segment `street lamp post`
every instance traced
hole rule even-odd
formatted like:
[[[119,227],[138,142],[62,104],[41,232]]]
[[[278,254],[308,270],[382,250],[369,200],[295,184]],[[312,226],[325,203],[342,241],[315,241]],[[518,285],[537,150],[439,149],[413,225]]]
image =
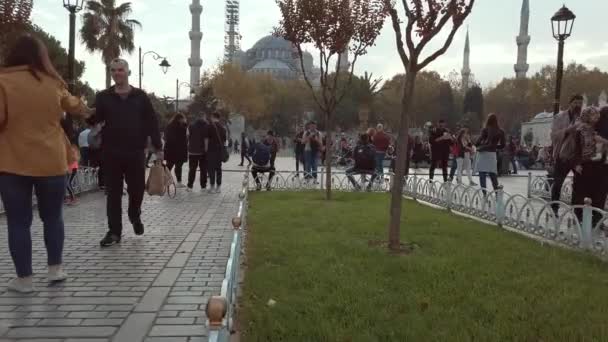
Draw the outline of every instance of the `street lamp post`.
[[[561,91],[564,63],[563,65],[564,45],[565,41],[571,34],[575,18],[576,18],[575,14],[569,10],[565,5],[551,18],[553,36],[558,42],[558,55],[556,75],[555,101],[554,106],[554,115],[558,114],[560,110],[561,95]]]
[[[142,53],[142,49],[143,48],[139,47],[139,86],[140,90],[142,87],[143,65],[144,59],[146,55],[150,54],[156,60],[162,59],[162,60],[159,65],[164,74],[166,74],[170,65],[166,58],[161,56],[157,53],[153,51],[149,51],[143,54]]]
[[[75,82],[74,75],[75,53],[75,29],[76,13],[82,10],[84,4],[84,0],[63,0],[63,5],[69,12],[69,40],[68,63],[68,88],[70,92],[74,91]]]
[[[76,13],[83,9],[84,0],[63,0],[63,6],[69,11],[69,40],[68,63],[68,89],[70,93],[74,94],[75,88],[75,74],[74,70],[75,62],[75,35]],[[70,113],[66,113],[64,121],[62,125],[66,134],[71,141],[74,139],[74,133],[73,120]]]
[[[190,83],[186,82],[179,83],[179,79],[176,79],[176,93],[175,108],[176,114],[179,110],[179,95],[180,87],[182,86],[186,86],[190,88],[190,95],[194,94],[194,89]]]

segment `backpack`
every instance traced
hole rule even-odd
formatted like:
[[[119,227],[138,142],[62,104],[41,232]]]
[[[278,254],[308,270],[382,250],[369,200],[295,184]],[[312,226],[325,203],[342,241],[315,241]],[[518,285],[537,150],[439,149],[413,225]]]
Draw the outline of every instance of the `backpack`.
[[[355,148],[355,168],[362,170],[375,170],[375,156],[376,152],[372,145],[360,145]]]
[[[259,166],[265,166],[269,163],[271,155],[271,146],[266,145],[261,143],[259,143],[255,145],[251,158],[252,157],[253,164],[254,163]]]

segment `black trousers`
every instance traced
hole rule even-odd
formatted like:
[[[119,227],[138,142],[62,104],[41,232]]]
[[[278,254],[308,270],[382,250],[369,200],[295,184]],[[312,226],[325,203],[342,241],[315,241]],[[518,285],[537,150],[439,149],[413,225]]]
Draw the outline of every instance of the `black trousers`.
[[[222,169],[221,152],[219,149],[215,150],[210,149],[207,155],[207,167],[210,184],[213,188],[217,183],[217,187],[221,186],[222,180]]]
[[[256,185],[261,186],[261,181],[258,177],[259,172],[260,173],[264,173],[268,172],[269,176],[268,181],[266,185],[268,187],[270,187],[271,181],[275,174],[275,168],[272,166],[268,167],[258,166],[253,166],[251,169],[251,173],[256,183]]]
[[[561,190],[564,182],[567,176],[571,170],[571,166],[560,161],[556,159],[554,166],[552,178],[553,178],[551,188],[551,201],[559,201],[561,196]],[[559,204],[553,204],[552,207],[555,213],[559,208]]]
[[[131,222],[140,222],[141,209],[145,188],[145,175],[146,169],[145,160],[145,153],[143,151],[130,154],[104,154],[104,167],[105,181],[107,188],[107,213],[109,229],[111,233],[117,236],[121,236],[122,232],[122,208],[123,182],[126,182],[129,197],[128,206],[128,215]]]
[[[200,166],[200,178],[199,178],[201,189],[205,189],[207,184],[207,161],[205,155],[189,155],[189,166],[188,181],[187,185],[189,189],[193,188],[197,170]]]
[[[249,156],[247,155],[247,151],[244,150],[246,149],[242,149],[241,152],[241,161],[240,165],[243,165],[244,163],[244,159],[247,159],[248,163],[251,164],[251,160]]]
[[[167,167],[170,171],[175,167],[175,174],[177,182],[181,183],[182,179],[182,168],[184,163],[182,162],[167,161],[166,165]]]
[[[583,169],[581,174],[575,172],[574,175],[572,197],[572,205],[584,205],[584,198],[590,198],[592,201],[592,206],[605,211],[606,196],[608,191],[607,186],[608,182],[606,181],[608,169],[608,165],[598,162],[587,162],[582,165]],[[595,226],[600,220],[602,215],[594,211],[592,218],[592,225]],[[582,210],[576,208],[575,213],[580,222],[582,222]]]
[[[297,152],[295,153],[296,165],[296,170],[297,174],[299,174],[300,164],[302,164],[302,168],[304,169],[304,153],[303,151],[301,152]]]
[[[448,165],[449,155],[450,154],[446,155],[443,153],[432,153],[432,158],[430,167],[429,172],[429,174],[431,181],[434,177],[435,170],[438,164],[441,169],[442,169],[444,182],[448,182]]]

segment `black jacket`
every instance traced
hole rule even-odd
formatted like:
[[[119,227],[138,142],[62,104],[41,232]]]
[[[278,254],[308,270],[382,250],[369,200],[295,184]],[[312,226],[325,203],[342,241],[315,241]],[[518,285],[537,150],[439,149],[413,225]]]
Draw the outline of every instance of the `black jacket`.
[[[207,122],[202,119],[198,119],[192,123],[189,128],[189,137],[188,152],[193,155],[200,155],[204,154],[204,141],[207,136],[208,125]]]
[[[105,153],[126,155],[143,152],[147,146],[148,137],[151,137],[152,145],[158,150],[162,150],[162,143],[160,135],[158,117],[146,93],[140,89],[134,87],[125,99],[116,94],[113,86],[98,93],[95,100],[96,112],[93,121],[97,123],[105,123],[102,133],[102,151]]]
[[[505,136],[504,132],[500,129],[490,128],[483,128],[480,136],[476,144],[479,152],[497,152],[498,150],[502,150],[505,146]]]
[[[226,129],[219,123],[209,123],[207,130],[207,137],[209,141],[208,144],[208,153],[220,153],[222,148],[225,144],[227,137]]]
[[[187,125],[174,121],[168,125],[165,131],[165,160],[176,163],[183,162],[187,161],[188,144],[187,133]]]

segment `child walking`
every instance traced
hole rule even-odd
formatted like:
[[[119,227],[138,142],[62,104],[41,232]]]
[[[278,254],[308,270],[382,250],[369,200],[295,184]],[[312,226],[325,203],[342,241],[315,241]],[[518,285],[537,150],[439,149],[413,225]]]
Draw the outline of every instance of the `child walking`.
[[[65,200],[65,204],[70,205],[74,205],[78,203],[73,187],[73,182],[78,173],[79,163],[80,156],[78,148],[74,145],[72,145],[71,148],[73,155],[74,162],[68,165],[68,170],[66,186],[68,194]]]

